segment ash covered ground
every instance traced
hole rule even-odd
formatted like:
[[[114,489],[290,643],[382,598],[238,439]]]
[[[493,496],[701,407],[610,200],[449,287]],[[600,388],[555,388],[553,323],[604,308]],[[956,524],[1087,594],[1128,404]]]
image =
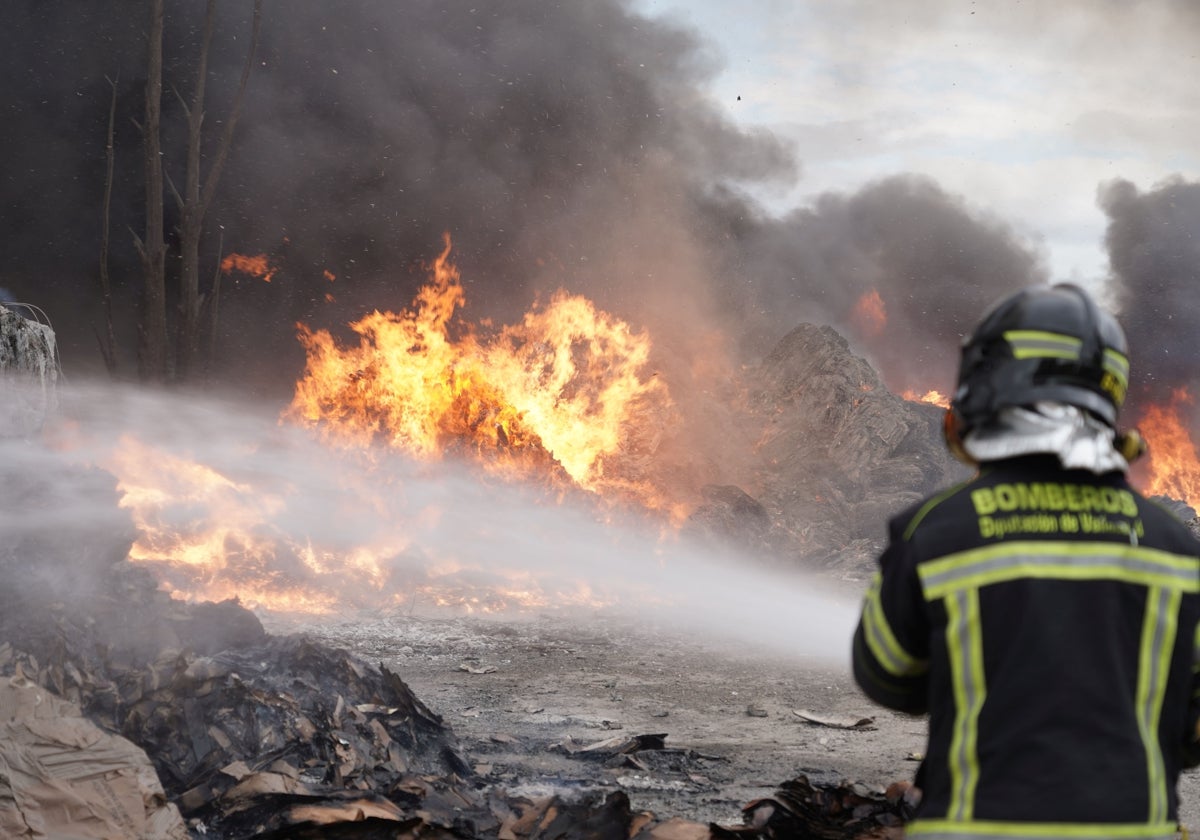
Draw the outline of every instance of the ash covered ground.
[[[728,825],[741,823],[741,808],[753,799],[771,795],[780,783],[805,772],[814,779],[847,778],[880,785],[909,775],[914,767],[905,757],[921,749],[924,722],[874,708],[855,690],[846,671],[825,658],[772,655],[741,641],[716,641],[683,630],[604,611],[496,617],[463,617],[418,607],[411,612],[313,623],[268,617],[264,623],[273,633],[303,632],[395,670],[422,700],[456,732],[481,781],[520,795],[626,791],[635,809]],[[876,729],[859,731],[807,724],[794,710],[875,719]],[[665,734],[664,749],[639,751],[614,758],[611,748],[587,752],[588,745]]]
[[[397,671],[421,699],[457,733],[481,780],[520,795],[625,790],[635,810],[727,825],[741,824],[741,809],[756,798],[770,796],[785,781],[804,774],[815,780],[854,780],[874,788],[914,776],[917,754],[924,750],[925,721],[879,708],[858,693],[846,667],[826,657],[782,654],[777,645],[717,639],[612,612],[552,612],[495,618],[456,615],[416,605],[411,611],[318,621],[265,617],[271,632],[305,632]],[[605,740],[665,733],[665,750],[632,753],[640,768],[601,749],[593,758],[579,749]],[[1188,826],[1200,825],[1200,775],[1191,770],[1180,781],[1181,817]],[[840,729],[810,723],[795,713],[805,710],[841,719],[874,718],[866,729]],[[860,581],[838,582],[847,599],[866,585]]]

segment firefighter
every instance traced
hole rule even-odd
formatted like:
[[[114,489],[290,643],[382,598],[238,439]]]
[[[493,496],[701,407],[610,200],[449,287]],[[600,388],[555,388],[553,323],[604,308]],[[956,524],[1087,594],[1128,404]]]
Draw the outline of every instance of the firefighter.
[[[1175,838],[1177,826],[1176,782],[1181,769],[1200,763],[1197,731],[1199,701],[1200,543],[1173,514],[1134,491],[1126,477],[1129,462],[1143,450],[1136,433],[1118,433],[1117,420],[1130,377],[1125,336],[1116,320],[1076,285],[1032,286],[996,304],[964,343],[956,391],[946,417],[946,442],[955,455],[978,469],[973,479],[921,502],[890,521],[887,545],[868,591],[853,643],[853,669],[858,685],[873,701],[904,713],[928,714],[928,746],[914,782],[921,798],[907,836],[935,838],[1071,838]]]

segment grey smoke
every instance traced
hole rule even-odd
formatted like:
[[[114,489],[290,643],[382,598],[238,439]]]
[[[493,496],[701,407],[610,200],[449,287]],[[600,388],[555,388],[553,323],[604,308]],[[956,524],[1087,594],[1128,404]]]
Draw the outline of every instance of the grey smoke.
[[[738,248],[724,252],[726,270],[744,281],[743,294],[731,293],[744,306],[755,309],[746,314],[770,326],[767,335],[775,335],[806,319],[831,324],[848,335],[872,360],[892,390],[940,388],[944,393],[951,390],[963,332],[969,330],[988,305],[1014,290],[1047,278],[1037,245],[1022,238],[1010,226],[949,193],[925,176],[897,175],[867,185],[854,194],[831,193],[820,196],[811,208],[798,209],[780,219],[765,217],[744,200],[732,196],[709,204],[711,225],[731,231]],[[876,336],[856,324],[850,315],[860,297],[874,289],[886,306],[887,327]]]
[[[1109,219],[1106,236],[1111,268],[1110,287],[1130,344],[1132,359],[1131,408],[1144,401],[1163,403],[1174,388],[1195,383],[1197,369],[1196,328],[1200,290],[1200,184],[1175,177],[1144,191],[1122,178],[1101,186],[1097,200]]]

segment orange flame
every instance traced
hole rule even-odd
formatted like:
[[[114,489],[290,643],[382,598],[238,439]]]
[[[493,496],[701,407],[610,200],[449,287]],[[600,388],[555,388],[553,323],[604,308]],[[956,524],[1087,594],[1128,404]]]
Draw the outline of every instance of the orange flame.
[[[851,320],[863,334],[874,337],[880,335],[886,327],[887,317],[885,303],[877,290],[873,289],[860,296],[851,312]]]
[[[1167,406],[1151,405],[1144,412],[1138,426],[1149,444],[1146,467],[1145,491],[1150,495],[1165,495],[1185,502],[1194,507],[1200,502],[1200,457],[1182,418],[1184,407],[1192,404],[1195,398],[1183,387],[1174,390]]]
[[[928,403],[934,405],[944,408],[948,408],[950,404],[950,398],[946,395],[937,390],[933,389],[929,390],[923,394],[914,389],[910,389],[905,391],[901,394],[902,398],[908,401]]]
[[[270,283],[278,268],[270,264],[267,254],[260,254],[251,256],[234,253],[230,253],[223,258],[220,265],[221,270],[225,273],[236,271],[260,278],[265,282]]]
[[[444,249],[433,265],[431,282],[420,289],[411,309],[397,314],[376,311],[349,325],[360,337],[358,347],[341,347],[328,332],[299,325],[299,337],[307,352],[307,365],[285,416],[319,430],[324,439],[343,445],[366,446],[379,441],[423,459],[437,459],[447,453],[468,454],[488,468],[521,478],[565,473],[572,485],[602,495],[613,495],[655,509],[667,506],[649,483],[630,473],[626,465],[651,452],[673,406],[665,384],[645,371],[650,354],[650,339],[617,318],[597,310],[588,299],[558,291],[544,309],[526,314],[522,323],[506,327],[487,341],[459,325],[460,338],[450,335],[455,313],[466,301],[458,270],[449,260],[451,245],[447,234]]]
[[[165,572],[161,586],[173,595],[198,596],[218,601],[237,596],[248,605],[312,613],[330,612],[336,602],[334,596],[313,591],[305,582],[280,580],[270,570],[276,565],[277,541],[262,528],[271,515],[283,505],[282,499],[233,480],[210,467],[145,445],[133,438],[124,437],[108,465],[120,477],[118,488],[123,494],[120,506],[129,508],[140,535],[129,553],[132,561],[152,564]]]
[[[197,461],[183,455],[124,436],[109,456],[107,466],[120,476],[121,506],[128,509],[139,534],[129,554],[131,560],[154,568],[162,589],[177,599],[218,601],[235,598],[248,608],[261,608],[280,613],[326,614],[357,607],[383,608],[415,603],[473,612],[491,612],[520,607],[605,606],[612,602],[580,581],[535,579],[529,570],[484,567],[452,557],[437,558],[426,543],[416,549],[422,560],[418,568],[403,562],[413,544],[408,535],[437,533],[442,513],[435,504],[414,510],[389,505],[393,495],[382,496],[390,482],[356,482],[354,471],[341,471],[337,497],[345,499],[346,509],[326,511],[332,520],[344,520],[356,507],[373,509],[373,515],[356,521],[368,528],[324,529],[325,541],[292,532],[298,513],[290,509],[289,487],[280,490]],[[347,544],[345,531],[355,531],[355,542]]]

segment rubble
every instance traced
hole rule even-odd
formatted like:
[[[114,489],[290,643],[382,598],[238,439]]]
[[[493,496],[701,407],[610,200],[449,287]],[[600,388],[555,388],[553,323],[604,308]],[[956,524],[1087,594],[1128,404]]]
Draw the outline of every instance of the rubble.
[[[774,796],[750,802],[744,810],[745,827],[739,828],[713,827],[713,840],[783,840],[787,838],[804,838],[814,840],[902,840],[904,823],[913,816],[914,802],[907,794],[912,787],[898,785],[890,791],[873,790],[861,784],[845,781],[813,781],[805,774],[782,784]]]

